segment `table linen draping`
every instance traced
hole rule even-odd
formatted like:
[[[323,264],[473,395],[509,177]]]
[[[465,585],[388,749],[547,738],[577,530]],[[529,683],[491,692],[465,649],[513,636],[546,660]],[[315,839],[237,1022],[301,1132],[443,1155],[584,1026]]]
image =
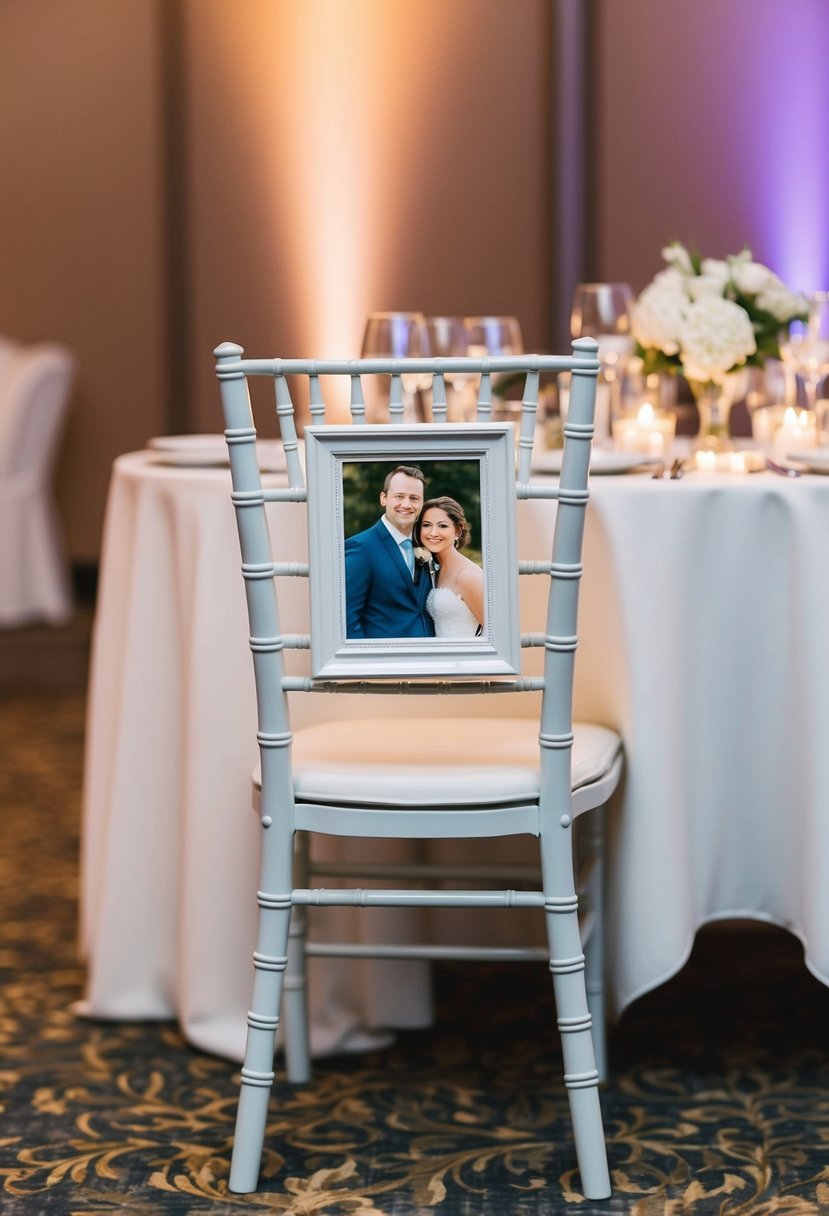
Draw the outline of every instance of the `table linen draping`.
[[[576,680],[576,717],[616,728],[626,742],[626,778],[608,821],[608,985],[610,1011],[616,1013],[683,966],[698,926],[720,917],[754,917],[780,924],[802,938],[810,970],[829,983],[829,895],[822,871],[829,852],[829,700],[829,629],[829,479],[694,475],[672,483],[634,476],[593,478],[588,512]],[[228,469],[165,468],[144,452],[116,460],[107,508],[90,678],[82,837],[81,946],[89,968],[82,1013],[105,1018],[177,1018],[194,1046],[241,1059],[255,932],[259,829],[250,808],[250,773],[256,758],[254,693]],[[316,1053],[369,1045],[380,1028],[428,1025],[432,1008],[427,965],[311,960],[312,1044]],[[518,503],[520,556],[537,559],[549,551],[553,502]],[[304,513],[296,504],[270,504],[290,561],[305,558]],[[307,631],[307,584],[295,579],[281,598],[284,632]],[[443,934],[443,924],[401,909],[372,927],[413,940],[424,929]],[[297,699],[293,724],[312,721],[314,697]],[[528,580],[522,615],[544,591],[540,580]],[[506,698],[501,712],[531,713],[526,698]],[[431,714],[428,697],[390,711]],[[348,716],[353,697],[333,698],[334,711]],[[376,842],[383,855],[406,844]],[[350,846],[331,840],[332,856]],[[507,842],[520,858],[525,842]],[[543,941],[543,926],[526,930]]]

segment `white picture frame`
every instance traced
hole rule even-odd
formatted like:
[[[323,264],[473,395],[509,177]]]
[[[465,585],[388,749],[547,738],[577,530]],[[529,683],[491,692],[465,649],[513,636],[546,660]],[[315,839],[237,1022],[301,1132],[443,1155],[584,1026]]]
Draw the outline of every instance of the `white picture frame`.
[[[463,423],[407,426],[308,426],[305,431],[311,631],[311,676],[316,679],[345,679],[514,676],[520,671],[520,637],[516,539],[515,432],[511,423]],[[447,463],[446,482],[464,472],[450,462],[463,462],[480,476],[476,523],[484,581],[484,623],[479,637],[357,638],[347,636],[345,558],[347,492],[343,475],[352,463],[381,466],[414,465],[432,470],[425,492],[427,498],[447,492],[440,484],[441,465]],[[376,488],[374,523],[381,517],[382,478]]]

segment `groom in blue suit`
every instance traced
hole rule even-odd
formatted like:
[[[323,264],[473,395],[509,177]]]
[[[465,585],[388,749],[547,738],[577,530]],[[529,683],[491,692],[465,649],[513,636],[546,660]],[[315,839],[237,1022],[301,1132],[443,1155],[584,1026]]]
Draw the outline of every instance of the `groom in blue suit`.
[[[414,560],[411,533],[424,502],[424,474],[415,466],[397,466],[386,477],[379,501],[385,512],[374,526],[345,539],[346,638],[413,638],[434,636],[434,624],[426,609],[426,600],[432,585],[428,569]]]

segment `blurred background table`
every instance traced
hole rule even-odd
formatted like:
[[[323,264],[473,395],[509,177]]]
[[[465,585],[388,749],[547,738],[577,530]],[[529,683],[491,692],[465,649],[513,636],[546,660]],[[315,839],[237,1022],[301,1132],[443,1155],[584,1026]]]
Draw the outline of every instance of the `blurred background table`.
[[[576,695],[576,714],[616,728],[626,742],[626,776],[608,827],[608,994],[612,1013],[670,977],[686,960],[699,925],[718,918],[760,917],[789,929],[804,941],[809,968],[829,983],[829,897],[824,861],[829,854],[829,643],[829,478],[692,474],[676,482],[639,475],[593,477],[587,523]],[[245,611],[228,469],[164,467],[151,453],[131,453],[116,460],[109,493],[90,679],[82,839],[81,943],[89,967],[84,1012],[100,1018],[177,1018],[193,1045],[233,1058],[242,1057],[257,909],[250,899],[258,866],[258,827],[250,806],[250,773],[256,759],[253,678],[240,621]],[[359,1049],[374,1042],[372,1028],[428,1025],[432,1000],[426,964],[312,961],[310,976],[314,1050]],[[552,502],[519,503],[520,556],[537,558],[549,545]],[[307,631],[307,585],[293,579],[282,603],[284,632]],[[302,529],[292,527],[291,504],[271,505],[298,561],[305,555]],[[452,713],[448,698],[417,698],[423,715]],[[294,722],[309,720],[313,698],[298,698]],[[406,912],[388,931],[407,933]],[[297,652],[289,661],[300,671],[307,657]],[[350,696],[335,703],[347,716]]]

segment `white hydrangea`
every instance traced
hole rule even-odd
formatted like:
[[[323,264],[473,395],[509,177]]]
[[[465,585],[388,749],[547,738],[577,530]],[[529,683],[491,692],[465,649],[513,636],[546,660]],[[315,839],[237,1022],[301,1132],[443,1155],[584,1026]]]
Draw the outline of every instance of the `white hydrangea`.
[[[754,260],[749,248],[723,259],[706,258],[699,261],[678,241],[662,249],[661,255],[667,265],[657,273],[632,306],[631,330],[643,352],[661,356],[654,364],[682,371],[689,380],[722,382],[726,375],[742,367],[747,359],[761,351],[756,361],[761,362],[776,350],[781,336],[794,318],[806,316],[807,302],[802,295],[790,291],[772,270]],[[736,304],[735,295],[740,298],[744,306]]]
[[[680,349],[679,338],[685,309],[688,303],[687,295],[670,284],[654,281],[641,293],[631,309],[631,330],[636,341],[644,348],[653,347],[668,356],[677,355]]]
[[[690,303],[684,313],[679,333],[680,355],[684,375],[689,381],[723,383],[726,374],[756,352],[756,343],[752,325],[747,313],[734,302],[721,298],[706,296]]]
[[[716,279],[720,284],[723,291],[731,275],[731,271],[727,261],[722,259],[704,258],[701,263],[701,273],[709,279]]]
[[[652,283],[664,289],[681,293],[686,293],[687,289],[687,283],[689,276],[673,266],[669,266],[659,271],[653,278]]]
[[[691,300],[697,300],[708,297],[714,297],[721,298],[723,294],[724,281],[716,276],[703,273],[697,276],[689,277],[686,284],[688,295]]]

